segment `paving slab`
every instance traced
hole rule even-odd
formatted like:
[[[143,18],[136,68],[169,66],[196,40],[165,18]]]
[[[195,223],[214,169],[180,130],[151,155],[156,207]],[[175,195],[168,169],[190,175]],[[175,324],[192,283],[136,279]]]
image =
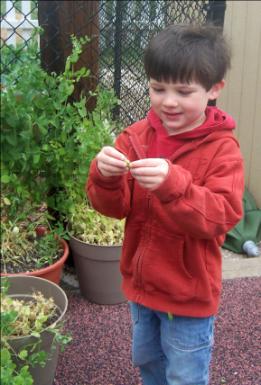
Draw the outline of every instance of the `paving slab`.
[[[222,248],[222,260],[223,264],[222,269],[223,279],[243,278],[246,277],[261,277],[261,254],[257,257],[249,257],[245,254],[238,254],[228,250]],[[261,245],[259,244],[259,250]]]

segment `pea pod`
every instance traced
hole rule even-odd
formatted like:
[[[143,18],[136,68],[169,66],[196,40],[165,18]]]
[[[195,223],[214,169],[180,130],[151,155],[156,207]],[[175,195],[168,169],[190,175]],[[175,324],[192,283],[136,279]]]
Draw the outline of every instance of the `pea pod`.
[[[126,166],[128,170],[131,168],[131,162],[127,159],[125,159]]]

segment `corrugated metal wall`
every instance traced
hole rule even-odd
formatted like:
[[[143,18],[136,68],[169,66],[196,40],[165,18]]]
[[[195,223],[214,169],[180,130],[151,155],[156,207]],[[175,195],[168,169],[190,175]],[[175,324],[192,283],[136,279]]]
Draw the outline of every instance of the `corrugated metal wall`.
[[[233,55],[232,62],[232,67],[227,76],[226,81],[226,86],[218,101],[217,105],[232,115],[235,119],[237,123],[236,135],[239,140],[245,161],[246,184],[256,200],[259,207],[261,208],[261,1],[227,1],[227,5],[225,19],[224,32],[231,42]]]

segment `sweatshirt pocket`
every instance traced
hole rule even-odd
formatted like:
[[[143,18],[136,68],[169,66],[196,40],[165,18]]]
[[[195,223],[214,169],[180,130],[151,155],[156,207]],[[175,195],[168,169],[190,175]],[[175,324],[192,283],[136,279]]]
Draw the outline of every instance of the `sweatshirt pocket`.
[[[184,263],[184,239],[181,237],[171,236],[157,232],[151,234],[151,241],[145,251],[143,257],[142,274],[144,285],[144,290],[149,293],[157,292],[167,296],[175,302],[185,302],[196,297],[196,279],[190,273]]]

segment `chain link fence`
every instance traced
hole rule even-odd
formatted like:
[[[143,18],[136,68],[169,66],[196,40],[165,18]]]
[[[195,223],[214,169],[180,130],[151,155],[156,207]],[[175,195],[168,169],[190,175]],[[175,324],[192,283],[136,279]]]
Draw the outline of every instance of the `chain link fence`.
[[[166,26],[173,23],[198,23],[203,24],[210,21],[223,26],[225,7],[225,1],[153,1],[149,0],[139,1],[122,0],[118,1],[100,0],[102,1],[54,1],[50,2],[24,1],[1,1],[1,50],[11,44],[22,49],[28,44],[32,30],[40,24],[44,28],[50,29],[48,37],[41,46],[41,56],[44,50],[50,52],[44,65],[49,69],[59,71],[65,59],[65,53],[70,44],[69,34],[76,32],[76,35],[81,36],[92,33],[94,38],[91,48],[81,64],[93,69],[99,85],[114,89],[117,96],[122,102],[115,114],[125,126],[144,117],[149,107],[149,102],[147,88],[147,82],[143,68],[143,52],[151,37]],[[62,50],[57,49],[62,34],[68,35]],[[6,59],[1,61],[2,72],[7,71],[10,64]],[[15,56],[10,55],[10,60],[15,60]],[[67,24],[75,27],[66,28]],[[42,8],[45,3],[45,14]],[[51,7],[49,14],[46,10]]]

